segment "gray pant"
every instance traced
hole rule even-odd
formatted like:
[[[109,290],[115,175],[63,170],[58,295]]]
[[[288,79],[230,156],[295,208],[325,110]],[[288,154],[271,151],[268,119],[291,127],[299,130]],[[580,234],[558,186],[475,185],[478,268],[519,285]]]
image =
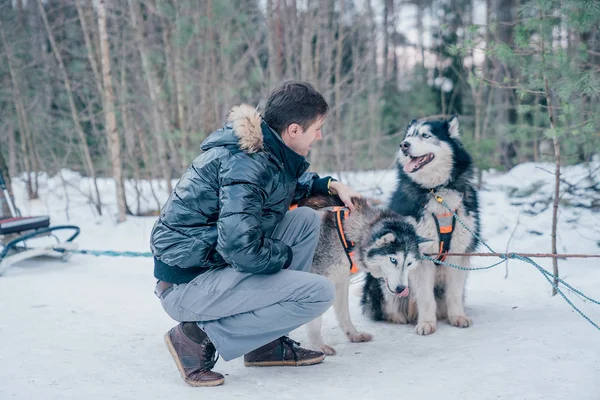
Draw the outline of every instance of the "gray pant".
[[[334,285],[326,278],[309,272],[320,231],[320,217],[313,209],[301,207],[287,213],[271,236],[289,245],[293,251],[293,260],[289,268],[270,275],[260,275],[240,272],[230,267],[206,271],[187,284],[174,285],[173,289],[161,299],[162,306],[170,317],[179,322],[195,321],[207,334],[224,360],[228,361],[243,355],[286,334],[323,314],[332,304],[335,294]]]

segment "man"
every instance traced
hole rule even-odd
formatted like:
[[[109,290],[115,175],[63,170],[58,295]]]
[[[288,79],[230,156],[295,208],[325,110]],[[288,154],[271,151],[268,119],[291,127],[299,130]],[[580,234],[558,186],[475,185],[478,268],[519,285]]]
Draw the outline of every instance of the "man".
[[[225,126],[208,137],[202,145],[203,153],[195,159],[178,183],[164,206],[151,234],[151,246],[155,259],[154,274],[158,281],[155,291],[168,315],[181,323],[165,334],[165,342],[185,381],[192,386],[215,386],[224,383],[224,376],[212,370],[216,362],[216,351],[227,361],[244,355],[245,366],[312,365],[324,360],[324,353],[304,349],[285,335],[322,314],[329,308],[334,298],[334,287],[327,279],[309,272],[319,235],[320,219],[314,210],[303,207],[288,212],[291,203],[312,194],[336,193],[349,207],[351,197],[360,194],[329,177],[319,178],[315,173],[305,173],[309,165],[305,159],[313,143],[322,138],[321,129],[329,109],[324,97],[306,82],[287,82],[274,90],[266,104],[263,117],[252,107],[245,105],[234,107]]]

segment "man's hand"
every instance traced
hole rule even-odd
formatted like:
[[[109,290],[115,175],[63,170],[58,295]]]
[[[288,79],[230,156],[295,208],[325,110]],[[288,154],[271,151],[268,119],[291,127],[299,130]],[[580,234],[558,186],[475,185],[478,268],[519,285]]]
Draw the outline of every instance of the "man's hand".
[[[351,200],[352,197],[362,197],[362,195],[350,187],[338,181],[334,181],[332,180],[329,186],[330,192],[337,195],[342,201],[350,210],[354,210],[354,206]]]

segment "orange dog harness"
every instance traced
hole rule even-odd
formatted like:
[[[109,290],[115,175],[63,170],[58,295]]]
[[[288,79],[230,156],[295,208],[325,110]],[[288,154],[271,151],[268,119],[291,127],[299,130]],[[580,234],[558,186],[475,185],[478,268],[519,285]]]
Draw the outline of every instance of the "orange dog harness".
[[[354,260],[354,255],[355,243],[347,239],[343,226],[343,222],[350,212],[349,208],[342,206],[336,206],[334,207],[327,207],[322,210],[327,210],[334,213],[334,218],[338,235],[343,246],[349,262],[350,264],[350,272],[353,274],[358,272],[358,268]],[[290,211],[298,208],[298,204],[294,204],[289,207]]]
[[[432,214],[435,222],[438,233],[439,241],[439,251],[437,259],[439,261],[445,261],[450,248],[450,244],[455,226],[456,219],[453,213],[448,212],[448,213],[439,214],[439,215]]]
[[[326,208],[334,213],[335,221],[338,234],[350,264],[350,270],[351,274],[358,273],[358,268],[354,260],[354,255],[355,243],[347,239],[344,231],[343,224],[344,219],[348,216],[350,212],[349,208],[340,206],[335,206],[337,207]]]

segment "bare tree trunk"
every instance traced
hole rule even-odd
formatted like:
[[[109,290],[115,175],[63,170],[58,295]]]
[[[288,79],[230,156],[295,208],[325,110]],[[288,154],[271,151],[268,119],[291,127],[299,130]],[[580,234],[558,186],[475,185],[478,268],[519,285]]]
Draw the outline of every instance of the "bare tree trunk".
[[[273,0],[267,0],[267,9],[268,33],[268,54],[269,86],[271,87],[278,83],[281,80],[283,72],[283,55],[281,51],[282,48],[281,43],[282,39],[281,34],[282,30],[281,21],[281,7],[280,0],[275,0],[275,4],[273,4]]]
[[[342,130],[343,134],[344,149],[345,151],[343,155],[345,163],[345,170],[354,170],[361,167],[362,149],[356,148],[353,143],[362,138],[362,134],[369,131],[369,125],[364,114],[364,107],[358,104],[354,99],[355,96],[362,96],[362,92],[368,95],[370,90],[364,88],[362,79],[369,80],[368,60],[366,64],[363,56],[356,51],[352,51],[352,69],[349,74],[352,78],[350,85],[344,85],[346,89],[351,91],[343,96],[348,102],[344,125],[346,129]],[[358,23],[356,28],[353,26],[351,31],[347,32],[346,39],[350,41],[349,46],[353,48],[357,47],[357,34],[355,29],[358,29]],[[376,137],[371,136],[371,141],[377,141]]]
[[[141,129],[137,126],[135,130],[140,145],[142,157],[143,161],[146,166],[153,165],[148,152],[144,138],[143,138]],[[153,180],[151,176],[149,176],[149,183],[151,190],[152,188],[152,193],[156,202],[156,209],[159,210],[161,209],[161,204],[158,199],[154,192],[153,185]]]
[[[128,88],[127,83],[127,72],[126,63],[120,63],[120,101],[119,99],[121,117],[123,128],[127,155],[127,159],[133,170],[133,177],[135,182],[136,198],[136,215],[141,215],[140,204],[140,198],[141,194],[139,186],[139,182],[142,178],[139,163],[139,155],[136,151],[136,140],[135,135],[131,127],[127,99]],[[124,60],[126,51],[126,45],[121,45],[120,54],[121,59]],[[150,182],[151,176],[152,164],[144,166],[149,170],[148,178]]]
[[[493,88],[494,96],[493,103],[496,109],[494,125],[496,140],[499,145],[500,161],[506,169],[511,169],[514,165],[514,149],[512,140],[509,134],[509,126],[511,123],[512,105],[511,90],[502,88]],[[497,43],[503,43],[511,47],[513,43],[513,33],[514,27],[512,23],[516,0],[496,0],[494,3],[494,10],[496,17],[497,28],[495,34]],[[494,66],[494,75],[493,80],[496,82],[504,82],[505,78],[510,78],[510,69],[499,61],[495,61]]]
[[[314,10],[309,8],[306,12],[310,14],[310,18],[303,20],[300,65],[300,76],[302,80],[311,81],[314,79],[313,74],[314,69],[312,62],[312,40],[314,36],[314,29],[315,25],[314,22],[316,18],[316,14]]]
[[[115,102],[111,72],[110,55],[108,37],[106,26],[106,12],[104,0],[98,0],[96,4],[100,42],[103,91],[103,100],[106,128],[105,126],[111,157],[111,161],[113,176],[115,182],[118,211],[117,223],[126,221],[126,201],[125,197],[120,146],[120,138],[117,129],[117,124],[115,112]]]
[[[173,92],[175,86],[173,53],[171,25],[169,21],[164,21],[162,25],[163,37],[163,45],[165,50],[166,72],[167,88],[172,88]],[[179,170],[183,164],[181,160],[182,158],[182,151],[180,151],[180,143],[176,135],[169,134],[167,140],[169,147],[171,164],[174,171],[180,172]],[[171,120],[177,121],[177,103],[173,102],[168,105],[165,100],[165,96],[161,95],[159,98],[159,106],[163,114],[163,119],[165,122],[165,126],[169,127],[168,131],[171,131]],[[159,82],[159,87],[163,86]]]
[[[543,76],[545,96],[547,101],[550,123],[551,127],[554,132],[553,140],[555,160],[555,186],[553,206],[552,225],[552,254],[557,254],[557,220],[559,204],[560,186],[560,144],[558,139],[557,124],[553,99],[546,72],[545,43],[545,39],[543,36],[543,26],[540,22],[541,48],[541,52],[543,64]],[[553,257],[553,273],[554,277],[553,281],[554,285],[552,292],[553,296],[557,294],[556,288],[559,283],[558,278],[559,274],[557,257]],[[540,20],[544,19],[540,10]]]
[[[309,40],[307,52],[310,54],[312,66],[312,74],[310,78],[318,90],[324,93],[327,87],[323,83],[321,79],[322,72],[324,68],[322,64],[324,64],[324,60],[330,57],[325,56],[327,47],[328,38],[327,36],[328,32],[327,28],[328,24],[328,6],[323,10],[323,6],[312,4],[315,8],[314,13],[314,25],[315,29],[314,46],[314,55],[312,51],[312,37],[307,39]],[[311,166],[318,169],[323,167],[322,159],[327,145],[327,139],[324,139],[320,146],[316,146],[311,152],[310,156]],[[304,29],[309,28],[305,24]],[[322,75],[328,75],[326,73]]]
[[[295,15],[295,0],[287,0],[281,5],[282,9],[280,12],[281,18],[281,24],[283,28],[280,38],[282,45],[284,65],[285,66],[283,76],[297,76],[294,70],[293,58],[295,52],[294,43],[296,26],[295,23],[296,20]]]
[[[285,32],[289,27],[284,27],[283,16],[285,10],[281,10],[285,7],[286,0],[275,0],[275,8],[273,12],[275,16],[273,29],[273,33],[276,40],[275,47],[275,62],[276,78],[273,83],[274,85],[284,78],[285,56],[284,46],[285,42]]]
[[[560,145],[556,135],[553,139],[555,158],[555,187],[552,220],[552,232],[551,236],[552,240],[552,254],[557,254],[557,220],[559,204],[560,184]],[[559,286],[558,277],[559,273],[558,264],[558,258],[553,256],[553,265],[554,285]],[[553,287],[552,294],[553,296],[557,294],[557,290]]]
[[[28,175],[28,185],[32,190],[30,194],[30,199],[36,199],[39,197],[38,190],[38,172],[41,170],[40,165],[40,158],[37,152],[34,139],[34,132],[31,128],[28,118],[30,115],[30,111],[25,106],[25,102],[21,99],[21,118],[24,118],[23,123],[25,130],[25,138],[27,142],[27,147],[29,151],[28,155],[33,173],[32,175]],[[19,0],[17,4],[19,12],[19,24],[23,33],[27,32],[28,27],[25,21],[25,13],[23,7],[23,2]],[[17,87],[15,88],[18,90],[21,88]]]
[[[391,43],[391,61],[392,65],[390,79],[396,87],[398,84],[398,58],[396,54],[396,45],[395,41],[397,36],[397,25],[396,27],[397,15],[394,0],[390,0],[389,5],[388,13],[389,23],[391,30],[390,34],[391,36],[390,45]]]
[[[143,68],[146,78],[153,110],[152,114],[153,118],[155,135],[158,149],[157,150],[162,176],[166,183],[168,192],[172,192],[171,175],[172,170],[167,159],[166,142],[164,137],[168,130],[164,122],[162,113],[159,104],[161,94],[158,85],[158,79],[150,63],[149,54],[144,37],[143,28],[141,25],[141,19],[136,5],[134,5],[134,0],[128,0],[132,26],[135,33],[136,41],[140,54]]]
[[[425,61],[424,38],[424,28],[423,24],[424,12],[424,6],[421,4],[417,4],[417,26],[419,41],[419,46],[421,58],[421,67],[422,69],[421,74],[422,82],[425,83],[427,78],[425,70]]]
[[[84,40],[87,52],[87,56],[91,66],[94,77],[94,79],[98,93],[101,99],[103,99],[103,94],[102,81],[98,67],[95,55],[94,50],[90,36],[88,26],[85,15],[85,11],[81,3],[82,0],[76,0],[75,3],[80,21],[83,33]]]
[[[40,131],[39,126],[45,126],[49,116],[52,112],[53,92],[52,88],[54,79],[50,77],[52,55],[44,50],[47,44],[44,26],[39,24],[40,18],[40,14],[36,1],[28,1],[26,14],[27,18],[27,30],[30,34],[31,51],[30,52],[34,63],[39,67],[38,72],[41,76],[42,84],[34,90],[40,101],[33,104],[32,112],[38,114],[34,125],[34,130],[38,131],[38,136],[33,138],[34,145],[33,150],[36,156],[37,164],[44,170],[49,170],[43,166],[45,160],[38,153],[38,148],[43,146],[39,141],[42,131]],[[37,182],[37,173],[35,177]]]
[[[10,196],[14,198],[12,190],[11,180],[11,176],[10,174],[4,158],[0,151],[0,172],[4,178],[6,187],[8,192]],[[10,209],[8,205],[8,199],[3,198],[4,194],[0,192],[0,216],[4,218],[5,217],[10,217],[11,215]]]
[[[368,142],[368,154],[367,159],[372,160],[375,158],[380,141],[380,135],[381,129],[378,108],[378,104],[381,98],[382,82],[378,77],[377,62],[377,46],[370,46],[369,62],[367,67],[369,83],[370,88],[368,98],[368,104],[369,114],[371,121],[367,127],[377,136],[371,138]],[[367,0],[366,4],[371,34],[370,39],[371,43],[376,43],[377,39],[377,34],[376,32],[377,24],[371,0]],[[376,166],[374,162],[373,167]]]
[[[475,141],[478,145],[480,143],[482,134],[481,131],[483,104],[483,95],[486,87],[484,80],[487,78],[488,64],[487,52],[482,67],[482,77],[479,79],[478,86],[474,92],[475,114],[475,128],[474,135]],[[489,33],[489,28],[491,8],[491,0],[486,0],[486,9],[485,32],[485,43],[486,49],[489,45],[490,36]],[[471,23],[474,24],[473,18],[475,6],[474,8],[474,4],[471,8]],[[474,61],[474,53],[470,56]]]
[[[210,103],[213,110],[212,122],[210,124],[211,127],[217,124],[219,120],[219,105],[215,94],[218,89],[217,82],[217,60],[216,47],[217,47],[215,35],[215,22],[213,19],[213,0],[207,0],[208,25],[208,42],[210,54],[210,77],[211,89],[209,93],[211,93],[211,101]]]
[[[344,0],[340,0],[340,17],[338,23],[336,47],[335,74],[335,81],[334,92],[335,96],[334,105],[335,127],[335,133],[333,138],[337,167],[340,173],[344,170],[344,165],[342,157],[344,157],[344,150],[342,147],[342,102],[342,64],[343,42],[344,38],[343,23]]]
[[[33,176],[37,174],[37,173],[32,166],[33,152],[30,136],[31,136],[28,119],[26,115],[25,109],[18,95],[14,96],[20,100],[16,103],[19,125],[19,129],[21,133],[21,148],[23,156],[23,161],[25,169],[27,175],[26,180],[26,184],[28,196],[29,199],[38,199],[38,193],[37,188],[33,180]]]
[[[334,47],[336,43],[335,37],[336,33],[335,29],[331,29],[334,25],[335,6],[336,0],[328,0],[320,5],[319,37],[317,40],[320,44],[318,50],[319,55],[318,60],[315,79],[317,85],[317,89],[323,93],[328,103],[336,108],[335,99],[335,83],[332,79],[335,75],[335,66]],[[314,164],[323,167],[329,158],[331,150],[333,147],[332,143],[335,139],[335,135],[329,135],[328,139],[324,140],[322,144],[313,149],[311,156],[311,161],[316,160]],[[332,129],[336,133],[335,119]]]
[[[160,29],[162,32],[162,52],[164,53],[165,69],[163,77],[163,81],[166,81],[166,91],[172,90],[174,92],[175,81],[174,74],[174,58],[172,40],[173,42],[172,26],[171,21],[167,18],[162,18],[160,22]],[[172,121],[175,120],[177,126],[177,121],[176,114],[177,116],[176,102],[170,102],[167,106],[165,110],[168,120]]]
[[[384,0],[384,9],[382,29],[383,29],[383,81],[387,82],[388,78],[389,64],[389,31],[390,3],[393,3],[393,0]],[[392,11],[394,6],[391,6]]]
[[[8,124],[8,140],[9,156],[8,169],[10,176],[17,176],[17,156],[16,158],[17,153],[16,140],[14,128],[12,124]]]
[[[486,129],[487,122],[489,119],[490,112],[489,105],[491,98],[491,93],[484,81],[488,77],[490,61],[486,51],[486,53],[482,70],[482,78],[480,81],[475,103],[475,139],[478,149]],[[486,49],[489,48],[491,38],[490,31],[491,15],[492,9],[491,0],[486,0],[485,39],[485,43]],[[477,186],[480,190],[482,186],[482,168],[477,168]],[[484,94],[487,94],[487,105],[484,110]],[[472,18],[474,15],[475,5],[473,4],[471,8]],[[482,121],[482,114],[486,117]],[[472,60],[475,59],[473,54]]]
[[[179,41],[175,41],[173,52],[174,60],[174,80],[176,100],[177,119],[177,123],[181,136],[181,167],[184,172],[190,161],[189,151],[191,145],[189,131],[187,125],[185,111],[185,102],[186,104],[185,93],[183,87],[183,70],[181,48]],[[179,3],[175,3],[176,11],[176,34],[180,24],[181,12],[179,7]]]
[[[443,56],[440,51],[437,56],[438,68],[438,76],[443,84],[443,81],[444,83],[444,78],[443,74],[444,68],[443,61]],[[440,86],[440,93],[441,115],[445,115],[447,111],[446,104],[445,94],[445,90],[443,89],[443,85],[442,83]]]
[[[102,216],[101,200],[97,182],[96,172],[92,161],[91,156],[84,132],[83,131],[74,101],[71,83],[61,56],[48,21],[42,0],[37,0],[40,13],[44,23],[52,49],[58,64],[63,80],[75,129],[80,141],[83,160],[87,171],[93,182],[96,197],[94,200],[96,211]]]
[[[10,76],[12,83],[12,89],[18,120],[21,137],[21,144],[23,155],[23,159],[25,170],[27,177],[26,181],[29,200],[38,198],[38,193],[37,186],[32,180],[33,175],[38,173],[32,167],[34,157],[35,157],[32,146],[31,133],[29,122],[21,95],[21,91],[19,87],[19,78],[16,70],[12,63],[12,47],[6,38],[2,24],[0,23],[0,34],[6,57]]]
[[[210,102],[209,95],[209,70],[210,68],[205,61],[207,52],[206,27],[202,22],[204,13],[205,12],[202,8],[202,4],[198,4],[198,9],[194,14],[194,23],[198,28],[198,34],[196,37],[197,47],[197,51],[199,55],[198,60],[198,74],[200,78],[198,95],[192,94],[193,99],[194,98],[198,97],[199,107],[200,113],[198,126],[200,126],[203,133],[204,133],[215,127],[211,122],[208,111]]]
[[[313,64],[313,82],[317,85],[317,89],[322,90],[319,83],[320,74],[321,58],[321,49],[324,47],[323,44],[325,34],[326,24],[327,18],[326,13],[321,12],[320,7],[317,7],[316,16],[318,17],[316,24],[317,25],[315,43],[315,48]]]

